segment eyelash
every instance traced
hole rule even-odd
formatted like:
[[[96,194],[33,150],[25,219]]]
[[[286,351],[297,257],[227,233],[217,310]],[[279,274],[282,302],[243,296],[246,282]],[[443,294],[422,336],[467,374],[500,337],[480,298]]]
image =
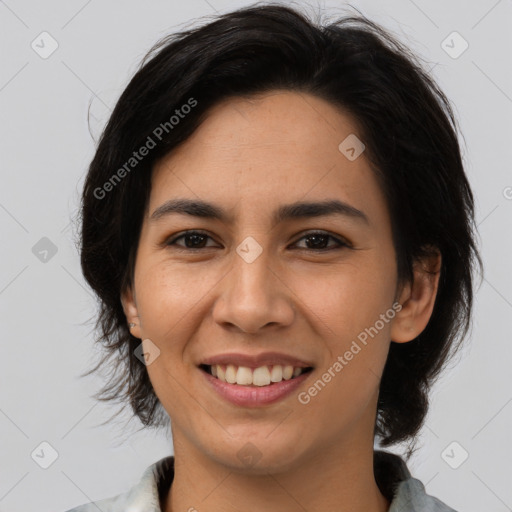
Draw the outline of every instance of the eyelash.
[[[299,250],[318,252],[325,252],[338,249],[347,248],[351,248],[350,244],[346,242],[342,239],[332,235],[330,233],[322,231],[313,231],[305,234],[294,243],[296,243],[305,238],[317,235],[333,239],[338,245],[337,247],[325,248],[318,249],[300,248]],[[208,249],[208,247],[200,248],[192,248],[176,245],[176,241],[187,236],[196,235],[211,238],[207,233],[196,230],[190,230],[182,233],[178,236],[172,238],[164,244],[166,245],[180,247],[178,250],[187,252],[192,251],[196,251],[204,249]]]

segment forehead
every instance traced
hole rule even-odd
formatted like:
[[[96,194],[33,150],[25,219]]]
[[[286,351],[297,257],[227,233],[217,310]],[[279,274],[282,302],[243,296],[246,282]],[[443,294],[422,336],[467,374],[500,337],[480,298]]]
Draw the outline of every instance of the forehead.
[[[323,99],[304,93],[284,91],[276,91],[248,98],[229,98],[211,108],[203,122],[186,141],[156,164],[153,171],[149,213],[153,212],[161,203],[173,197],[200,198],[231,207],[264,208],[269,204],[337,197],[358,207],[363,205],[370,215],[383,216],[384,198],[363,151],[356,159],[347,157],[345,140],[353,146],[362,138],[354,121],[350,116]]]

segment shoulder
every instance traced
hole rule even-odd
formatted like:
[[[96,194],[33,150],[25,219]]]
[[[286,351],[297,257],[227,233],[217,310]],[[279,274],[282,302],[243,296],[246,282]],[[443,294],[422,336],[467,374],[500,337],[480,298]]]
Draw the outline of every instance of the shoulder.
[[[427,494],[423,483],[417,479],[412,477],[399,483],[395,497],[388,512],[395,512],[407,510],[413,512],[456,512],[456,511],[435,497]]]
[[[128,510],[132,512],[161,512],[160,501],[160,497],[169,487],[174,473],[173,460],[173,456],[168,456],[163,458],[146,468],[138,483],[125,492],[117,495],[96,501],[83,504],[68,510],[65,512],[98,512],[99,509],[103,512],[124,512]]]
[[[375,478],[382,493],[387,497],[391,504],[388,512],[457,512],[435,497],[427,494],[424,486],[422,482],[412,476],[404,460],[399,456],[390,452],[379,450],[374,451],[374,468]]]

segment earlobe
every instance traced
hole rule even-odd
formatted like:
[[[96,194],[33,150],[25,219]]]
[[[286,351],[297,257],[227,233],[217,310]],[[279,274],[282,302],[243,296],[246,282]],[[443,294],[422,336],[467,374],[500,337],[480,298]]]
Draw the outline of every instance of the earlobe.
[[[402,309],[395,316],[391,330],[391,342],[404,343],[413,340],[425,329],[432,314],[437,294],[441,269],[441,254],[437,248],[431,248],[430,253],[415,262],[413,266],[413,282],[406,283],[402,288],[399,295],[398,302],[402,305]]]
[[[140,331],[140,322],[138,310],[135,295],[131,287],[127,287],[121,294],[120,298],[122,305],[131,334],[137,338],[141,338]]]

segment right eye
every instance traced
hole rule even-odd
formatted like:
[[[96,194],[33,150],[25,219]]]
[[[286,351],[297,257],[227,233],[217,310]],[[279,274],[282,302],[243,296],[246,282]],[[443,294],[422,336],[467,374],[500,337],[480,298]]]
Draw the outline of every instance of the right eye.
[[[174,237],[165,244],[168,246],[175,246],[182,247],[186,250],[191,250],[200,249],[204,247],[204,241],[209,238],[212,238],[204,232],[195,230],[191,230],[183,233],[178,236]],[[185,239],[185,245],[176,244],[176,242],[181,239]]]

